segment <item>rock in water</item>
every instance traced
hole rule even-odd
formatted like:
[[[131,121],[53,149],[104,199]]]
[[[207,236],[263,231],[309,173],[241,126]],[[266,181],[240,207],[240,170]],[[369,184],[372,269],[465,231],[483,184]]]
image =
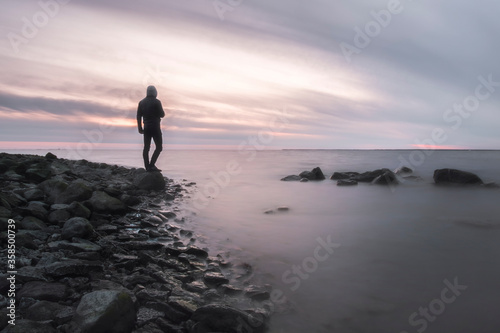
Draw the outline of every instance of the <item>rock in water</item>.
[[[215,304],[199,307],[194,313],[191,318],[191,319],[195,324],[190,332],[248,332],[261,333],[266,330],[266,317],[262,315],[253,315],[248,313],[228,306]]]
[[[297,175],[291,175],[287,176],[281,179],[281,181],[300,181],[301,179],[301,177]]]
[[[309,180],[324,180],[325,178],[325,177],[322,171],[319,167],[316,167],[310,171],[304,171],[298,175],[302,178],[305,178]]]
[[[160,190],[164,189],[166,184],[165,180],[163,176],[160,172],[144,172],[139,174],[135,177],[133,182],[135,186],[141,189],[148,190]]]
[[[476,175],[470,172],[463,171],[455,169],[449,169],[438,169],[434,171],[433,179],[436,184],[447,184],[470,185],[480,185],[484,182]]]
[[[397,179],[396,175],[391,171],[390,170],[386,170],[385,172],[375,178],[372,183],[374,184],[385,185],[391,185],[398,184],[399,182]]]
[[[133,331],[136,314],[133,302],[129,294],[123,291],[113,290],[101,290],[89,293],[83,296],[78,306],[73,320],[82,333],[99,333],[97,332],[122,333]]]

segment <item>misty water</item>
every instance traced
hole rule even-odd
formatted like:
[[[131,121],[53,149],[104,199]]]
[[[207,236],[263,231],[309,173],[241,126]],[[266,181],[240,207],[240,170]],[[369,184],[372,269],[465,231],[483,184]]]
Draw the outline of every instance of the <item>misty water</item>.
[[[197,234],[204,235],[201,246],[209,247],[211,254],[224,253],[254,266],[256,282],[271,285],[276,297],[270,332],[396,332],[499,332],[500,318],[496,313],[500,303],[500,266],[500,190],[477,187],[442,187],[433,185],[433,170],[440,168],[456,168],[476,173],[486,182],[500,182],[500,151],[435,151],[429,156],[408,151],[366,151],[284,150],[251,152],[225,151],[163,151],[158,165],[166,176],[176,179],[187,179],[197,183],[186,203],[186,209],[195,210],[189,225]],[[395,169],[403,164],[412,168],[422,181],[406,181],[395,187],[361,184],[351,187],[339,187],[328,177],[335,171],[367,171],[385,167]],[[140,151],[95,151],[85,158],[95,161],[139,167],[141,163]],[[316,167],[320,166],[328,179],[320,182],[281,182],[280,178]],[[271,214],[263,212],[285,205],[290,210]],[[321,246],[333,242],[335,247]]]

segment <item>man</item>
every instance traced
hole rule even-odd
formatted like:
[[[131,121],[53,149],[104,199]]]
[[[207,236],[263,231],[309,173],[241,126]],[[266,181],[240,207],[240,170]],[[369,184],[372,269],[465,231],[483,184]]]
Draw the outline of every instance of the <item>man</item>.
[[[147,86],[147,96],[139,102],[137,112],[137,124],[139,133],[144,135],[144,143],[143,156],[145,168],[148,171],[162,171],[156,167],[155,164],[162,150],[162,135],[160,123],[161,120],[165,115],[161,102],[157,98],[157,89],[153,86]],[[153,139],[155,144],[155,150],[150,161],[149,158],[149,152],[151,144],[151,139]],[[143,119],[144,128],[143,130],[141,119]]]

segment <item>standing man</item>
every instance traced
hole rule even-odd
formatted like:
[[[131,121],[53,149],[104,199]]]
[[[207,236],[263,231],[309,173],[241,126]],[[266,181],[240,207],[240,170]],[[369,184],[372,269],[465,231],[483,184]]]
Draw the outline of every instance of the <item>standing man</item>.
[[[157,98],[157,89],[153,86],[147,86],[147,96],[139,102],[137,112],[137,124],[139,133],[144,135],[144,143],[143,156],[145,168],[148,171],[162,171],[156,167],[155,164],[162,150],[162,135],[160,123],[165,114],[161,102]],[[151,139],[153,139],[155,144],[155,150],[150,161],[149,158],[149,152],[151,144]],[[143,118],[144,128],[143,130],[141,118],[142,120]]]

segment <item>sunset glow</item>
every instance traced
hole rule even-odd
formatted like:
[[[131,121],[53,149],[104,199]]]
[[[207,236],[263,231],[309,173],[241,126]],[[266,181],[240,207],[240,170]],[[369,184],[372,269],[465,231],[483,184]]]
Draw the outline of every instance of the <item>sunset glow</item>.
[[[276,139],[267,147],[312,148],[381,148],[420,149],[499,148],[496,126],[499,122],[500,94],[492,93],[471,117],[445,112],[474,92],[478,76],[488,77],[496,65],[496,57],[487,55],[471,67],[471,58],[454,51],[466,41],[448,39],[418,23],[419,12],[433,11],[437,17],[448,13],[446,5],[413,3],[365,48],[361,48],[348,61],[339,44],[354,43],[354,27],[364,25],[363,16],[385,4],[340,5],[321,2],[305,5],[275,0],[268,4],[262,1],[244,2],[222,21],[209,2],[183,3],[175,1],[116,2],[110,1],[70,2],[60,7],[47,24],[28,37],[23,37],[23,17],[30,17],[42,10],[38,3],[8,1],[6,11],[1,12],[3,38],[0,42],[0,57],[3,71],[0,86],[0,141],[24,147],[24,142],[78,142],[86,139],[83,133],[99,129],[101,125],[117,127],[104,135],[102,144],[134,144],[138,142],[135,118],[137,104],[145,95],[146,85],[155,84],[166,113],[162,128],[169,144],[181,145],[233,147],[250,136],[266,130],[278,110],[288,109],[285,125],[272,132]],[[481,49],[493,36],[471,22],[466,28],[483,36],[478,40],[471,33],[469,49]],[[445,131],[448,139],[444,144],[425,146],[414,143],[427,138],[437,125]],[[452,18],[442,16],[452,26],[458,23]],[[16,44],[13,34],[21,38]],[[493,72],[494,81],[500,75]]]

